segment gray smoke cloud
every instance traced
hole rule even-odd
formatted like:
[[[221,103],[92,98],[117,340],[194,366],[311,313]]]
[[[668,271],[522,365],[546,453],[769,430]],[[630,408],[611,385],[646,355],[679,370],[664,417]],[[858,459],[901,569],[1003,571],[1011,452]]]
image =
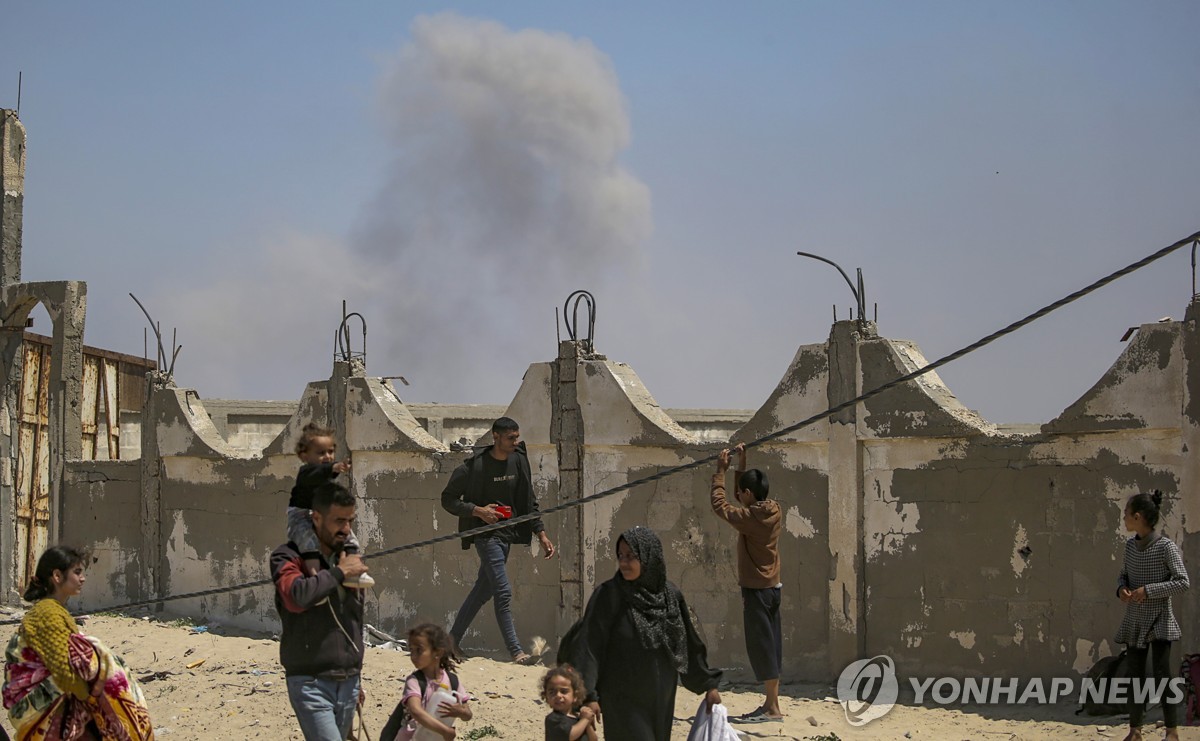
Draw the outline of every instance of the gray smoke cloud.
[[[169,342],[171,327],[179,327],[182,349],[175,372],[178,384],[196,389],[205,398],[298,399],[307,382],[328,378],[332,369],[335,333],[341,316],[343,298],[368,297],[383,294],[388,288],[386,276],[359,260],[339,237],[282,230],[247,237],[197,265],[189,279],[165,280],[147,303],[152,315],[162,322]],[[362,346],[357,323],[354,327],[354,350]],[[223,268],[218,273],[208,266],[216,264]]]
[[[511,30],[493,22],[445,14],[415,20],[409,41],[383,63],[373,112],[385,135],[387,168],[377,193],[364,207],[352,233],[344,238],[277,230],[230,250],[242,268],[193,279],[193,289],[160,293],[156,300],[166,317],[187,317],[179,324],[187,353],[179,359],[179,380],[209,396],[297,398],[305,382],[329,377],[331,343],[344,298],[368,319],[368,374],[404,374],[414,385],[401,391],[408,400],[506,403],[514,394],[529,363],[555,357],[554,311],[574,288],[595,289],[619,276],[626,284],[640,273],[639,249],[651,230],[650,191],[618,161],[630,140],[629,116],[612,65],[590,42],[537,30]]]
[[[639,268],[638,250],[651,231],[650,190],[620,164],[619,157],[631,140],[628,114],[612,64],[588,41],[537,30],[510,30],[495,22],[444,14],[415,20],[410,41],[387,63],[378,90],[376,111],[393,151],[388,176],[350,241],[354,252],[396,275],[395,292],[385,311],[390,315],[391,356],[415,383],[413,393],[423,399],[507,402],[529,362],[555,356],[553,310],[576,288],[594,289],[615,275],[627,280]]]

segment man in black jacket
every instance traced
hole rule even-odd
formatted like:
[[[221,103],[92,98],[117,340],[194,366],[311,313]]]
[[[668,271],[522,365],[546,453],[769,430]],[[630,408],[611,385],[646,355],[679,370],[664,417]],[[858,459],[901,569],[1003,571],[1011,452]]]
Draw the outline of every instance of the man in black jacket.
[[[344,566],[336,566],[355,518],[356,499],[340,482],[328,481],[315,490],[312,505],[312,524],[319,544],[321,569],[307,577],[303,557],[293,541],[279,547],[271,554],[270,565],[275,588],[275,604],[281,620],[280,653],[290,700],[307,741],[342,741],[349,736],[360,691],[359,678],[363,660],[363,590],[343,588],[342,583],[367,571],[361,559],[348,560]]]
[[[492,425],[493,444],[474,455],[454,470],[442,496],[442,507],[459,518],[459,532],[538,511],[538,507],[532,486],[530,466],[517,422],[507,417],[500,417]],[[524,652],[518,639],[511,613],[512,589],[505,569],[512,544],[530,544],[535,533],[548,560],[556,552],[539,518],[477,536],[463,538],[463,550],[473,544],[481,560],[477,581],[460,608],[451,631],[455,644],[459,645],[466,631],[478,612],[489,599],[493,600],[496,618],[507,648],[516,663],[532,663],[534,659]]]

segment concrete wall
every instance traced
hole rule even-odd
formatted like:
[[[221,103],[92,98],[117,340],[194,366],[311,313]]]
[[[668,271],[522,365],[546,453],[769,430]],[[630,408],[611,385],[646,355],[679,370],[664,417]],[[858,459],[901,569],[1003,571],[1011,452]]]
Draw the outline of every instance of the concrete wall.
[[[1127,496],[1157,487],[1167,495],[1164,531],[1183,546],[1189,564],[1200,564],[1195,466],[1187,452],[1198,441],[1200,348],[1192,306],[1185,321],[1145,325],[1097,385],[1050,423],[1023,433],[992,425],[964,407],[933,373],[752,450],[751,465],[766,470],[785,514],[782,542],[786,678],[831,679],[853,658],[886,652],[907,672],[1045,675],[1084,669],[1109,651],[1121,610],[1113,594],[1122,550],[1121,509]],[[284,510],[295,472],[294,442],[304,422],[316,419],[337,427],[354,459],[353,486],[361,501],[357,531],[368,553],[454,531],[456,523],[437,503],[450,472],[465,456],[446,445],[446,430],[477,434],[468,414],[422,408],[420,418],[381,380],[337,369],[330,381],[311,384],[271,442],[252,454],[227,440],[234,411],[213,412],[192,392],[162,384],[151,395],[142,447],[155,453],[137,468],[124,463],[71,462],[64,484],[64,536],[93,545],[98,554],[86,607],[261,579],[269,550],[284,539]],[[544,509],[711,455],[730,441],[749,441],[798,422],[926,363],[914,343],[880,338],[871,323],[837,322],[826,342],[801,346],[774,392],[729,435],[713,441],[711,429],[686,429],[657,405],[632,368],[564,342],[556,362],[532,364],[512,401],[500,410],[520,421]],[[683,589],[707,636],[712,662],[748,679],[735,574],[734,533],[711,514],[707,497],[712,464],[545,518],[550,537],[562,548],[561,557],[547,562],[520,548],[511,558],[517,624],[523,640],[562,634],[595,584],[614,574],[614,541],[623,529],[641,523],[658,531],[666,546],[669,576]],[[477,558],[454,541],[371,560],[378,586],[369,621],[390,631],[427,618],[448,624],[476,575]],[[276,626],[269,587],[166,605],[171,612],[248,627]],[[499,650],[501,642],[490,611],[484,608],[466,645]],[[1189,651],[1197,600],[1190,594],[1177,602]],[[430,419],[441,419],[441,436],[431,434]]]
[[[62,519],[63,526],[61,542],[88,545],[93,560],[89,567],[86,597],[88,606],[113,605],[139,598],[142,593],[139,584],[141,530],[139,512],[141,493],[140,467],[138,461],[69,461],[66,466],[64,487],[70,494]]]
[[[917,437],[893,412],[869,418],[862,432],[868,461],[865,490],[868,610],[867,652],[891,654],[903,670],[919,666],[925,675],[995,672],[995,666],[1018,667],[1027,675],[1045,676],[1068,669],[1084,671],[1097,659],[1116,651],[1110,642],[1123,610],[1114,595],[1124,539],[1121,513],[1129,495],[1158,488],[1167,496],[1162,531],[1184,547],[1186,561],[1195,569],[1200,557],[1183,515],[1197,499],[1189,482],[1194,466],[1188,457],[1190,416],[1182,413],[1189,393],[1184,345],[1196,339],[1191,309],[1187,321],[1143,326],[1110,371],[1084,396],[1034,436]],[[1195,598],[1175,599],[1187,651],[1194,649]],[[932,410],[909,404],[913,420]]]
[[[210,399],[204,401],[204,406],[218,432],[230,446],[245,454],[254,454],[261,451],[274,440],[294,414],[297,401],[271,401]],[[421,427],[448,446],[461,449],[487,437],[492,421],[505,413],[507,407],[499,405],[423,403],[406,403],[406,407]],[[679,425],[703,441],[724,442],[752,416],[752,410],[720,409],[666,409],[667,414]],[[140,456],[139,434],[141,415],[138,411],[124,410],[121,414],[121,459],[131,459]]]

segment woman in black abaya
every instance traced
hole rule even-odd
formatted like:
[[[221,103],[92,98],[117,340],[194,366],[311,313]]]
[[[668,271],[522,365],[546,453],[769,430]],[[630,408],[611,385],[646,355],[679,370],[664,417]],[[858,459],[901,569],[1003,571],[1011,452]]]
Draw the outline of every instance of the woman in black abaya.
[[[618,574],[595,589],[589,600],[580,629],[569,649],[574,663],[584,676],[588,703],[601,719],[604,738],[625,741],[669,741],[678,682],[691,691],[703,695],[708,706],[722,702],[717,688],[722,672],[708,668],[705,647],[694,626],[683,595],[676,586],[667,580],[661,542],[651,530],[639,526],[626,531],[617,541]]]

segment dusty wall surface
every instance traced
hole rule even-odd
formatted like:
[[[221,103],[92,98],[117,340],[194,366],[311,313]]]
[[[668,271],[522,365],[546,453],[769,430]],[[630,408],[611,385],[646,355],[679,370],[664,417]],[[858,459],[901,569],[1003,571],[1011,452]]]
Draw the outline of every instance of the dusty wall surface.
[[[117,604],[140,598],[139,574],[140,518],[141,481],[138,461],[72,461],[67,463],[64,478],[64,490],[70,493],[62,519],[62,542],[88,545],[93,559],[89,567],[87,588],[79,604],[86,609]]]
[[[1067,667],[1084,671],[1102,655],[1118,652],[1110,644],[1123,609],[1114,595],[1124,541],[1121,512],[1128,496],[1154,487],[1178,497],[1175,469],[1180,459],[1177,435],[1163,434],[1078,443],[1066,440],[1014,441],[985,440],[965,445],[928,442],[890,449],[885,461],[871,455],[877,467],[867,471],[868,553],[864,578],[868,591],[867,652],[890,654],[903,669],[921,668],[924,674],[988,672],[999,662],[1046,676]],[[1165,534],[1179,542],[1179,519],[1169,509],[1163,523]]]
[[[1187,450],[1200,442],[1200,343],[1190,308],[1186,321],[1144,325],[1104,377],[1058,418],[1027,435],[998,428],[967,410],[933,373],[751,450],[750,465],[766,470],[785,514],[782,539],[785,679],[831,679],[852,659],[885,652],[905,674],[1059,674],[1083,670],[1109,652],[1122,607],[1113,595],[1123,546],[1120,511],[1130,494],[1157,488],[1166,494],[1164,532],[1183,546],[1188,564],[1200,564],[1196,468]],[[95,564],[88,606],[152,593],[137,577],[149,552],[157,555],[164,595],[250,581],[265,576],[267,553],[284,538],[284,511],[298,462],[290,451],[307,420],[330,421],[338,403],[346,408],[339,432],[354,461],[352,485],[361,502],[356,530],[368,553],[456,531],[456,520],[440,508],[440,492],[465,453],[451,451],[443,439],[446,430],[473,430],[469,415],[452,412],[438,435],[428,408],[417,418],[384,381],[353,374],[310,385],[272,442],[253,454],[229,442],[231,410],[211,414],[191,391],[160,387],[149,408],[157,466],[72,462],[64,484],[65,512],[88,511],[91,518],[64,518],[64,533],[90,543],[104,556]],[[710,513],[708,494],[713,464],[707,464],[545,519],[548,535],[565,551],[549,562],[517,547],[510,558],[516,622],[522,641],[558,635],[577,615],[578,598],[615,573],[613,550],[620,531],[639,523],[656,529],[666,546],[669,577],[682,588],[709,643],[711,661],[749,679],[735,571],[735,532]],[[506,412],[521,423],[543,509],[712,455],[729,441],[713,439],[711,428],[685,428],[657,404],[631,367],[564,344],[557,362],[532,364]],[[838,322],[828,342],[801,346],[775,390],[730,438],[745,442],[789,426],[926,363],[914,343],[880,338],[870,323]],[[369,622],[393,632],[426,618],[448,624],[477,575],[478,559],[454,540],[369,561],[379,585],[368,607]],[[270,588],[167,604],[172,612],[248,627],[277,626]],[[465,642],[471,648],[502,651],[491,608],[483,608]],[[1197,598],[1190,593],[1175,602],[1190,651]]]
[[[745,678],[750,676],[742,631],[742,604],[736,576],[736,532],[712,513],[708,497],[715,466],[711,463],[684,474],[668,477],[601,501],[585,509],[583,561],[588,590],[616,573],[615,546],[621,532],[638,524],[653,528],[663,540],[669,578],[681,588],[705,635],[711,662]],[[827,543],[820,536],[827,518],[823,444],[788,442],[752,453],[750,465],[771,471],[773,492],[785,492],[785,522],[780,547],[783,565],[784,652],[789,658],[789,677],[824,677],[828,659],[825,646],[826,602],[829,555]],[[674,422],[658,406],[632,370],[622,364],[600,359],[584,361],[578,375],[579,397],[584,419],[584,492],[585,496],[717,453],[726,443],[707,444]],[[735,483],[730,472],[727,487]]]
[[[943,437],[959,426],[979,423],[932,393],[928,402],[895,403],[866,418],[864,509],[867,554],[864,578],[868,594],[866,653],[892,655],[900,670],[929,676],[995,673],[997,666],[1018,667],[1027,676],[1087,670],[1097,659],[1120,651],[1110,643],[1123,611],[1114,594],[1124,546],[1123,506],[1131,495],[1159,488],[1165,495],[1162,531],[1185,549],[1185,560],[1195,568],[1200,559],[1181,514],[1196,495],[1181,485],[1189,464],[1181,411],[1185,388],[1183,341],[1196,330],[1191,322],[1145,325],[1111,369],[1088,393],[1035,436],[983,435]],[[1187,651],[1193,644],[1194,597],[1175,598]],[[939,435],[917,438],[923,420]]]

